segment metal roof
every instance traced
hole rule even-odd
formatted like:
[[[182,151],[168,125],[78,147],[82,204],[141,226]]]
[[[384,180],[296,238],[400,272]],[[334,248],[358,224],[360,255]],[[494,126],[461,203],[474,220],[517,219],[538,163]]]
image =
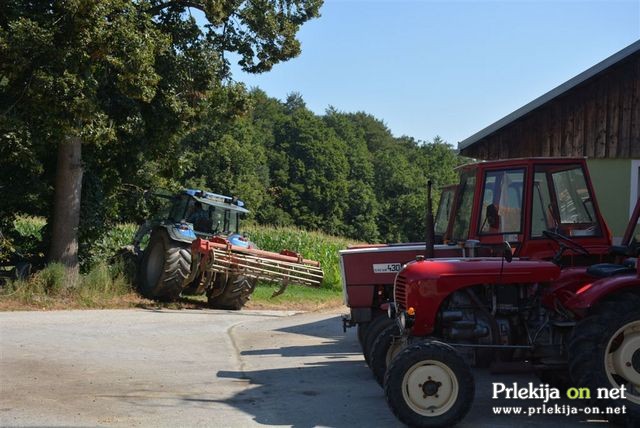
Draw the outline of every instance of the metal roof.
[[[520,118],[546,103],[566,92],[633,54],[640,51],[640,39],[630,45],[576,76],[506,116],[464,140],[458,143],[458,150],[463,150],[514,121]]]

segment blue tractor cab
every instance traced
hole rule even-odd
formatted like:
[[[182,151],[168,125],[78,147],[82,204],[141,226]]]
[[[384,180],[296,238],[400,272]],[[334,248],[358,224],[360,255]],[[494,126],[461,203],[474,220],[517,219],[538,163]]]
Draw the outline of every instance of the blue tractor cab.
[[[174,239],[191,242],[197,237],[208,238],[215,236],[221,236],[227,239],[231,244],[243,247],[250,247],[250,243],[240,234],[240,219],[249,212],[244,206],[244,202],[236,198],[195,189],[185,189],[174,197],[168,219],[175,229],[173,235]]]
[[[173,195],[154,194],[160,198],[169,199],[169,203],[151,220],[146,221],[139,229],[133,243],[137,250],[143,238],[155,229],[160,228],[165,229],[171,240],[186,243],[190,243],[198,237],[208,239],[214,236],[219,236],[225,238],[233,245],[248,248],[253,248],[252,244],[241,234],[240,225],[242,217],[249,213],[243,201],[237,198],[196,189],[185,189]]]

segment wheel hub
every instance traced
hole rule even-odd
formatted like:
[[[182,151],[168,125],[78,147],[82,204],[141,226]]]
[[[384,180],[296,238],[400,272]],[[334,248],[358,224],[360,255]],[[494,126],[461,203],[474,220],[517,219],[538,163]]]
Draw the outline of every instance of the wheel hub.
[[[632,358],[632,366],[635,371],[640,373],[640,349],[634,353],[634,354]]]
[[[425,397],[430,396],[437,396],[440,386],[442,386],[442,383],[433,380],[432,381],[430,377],[429,380],[423,384],[421,386],[424,393]]]
[[[458,396],[459,387],[457,378],[453,372],[447,365],[440,361],[434,360],[428,360],[419,362],[410,368],[406,373],[403,379],[403,393],[404,399],[408,406],[418,413],[424,416],[435,417],[447,412],[454,404]]]

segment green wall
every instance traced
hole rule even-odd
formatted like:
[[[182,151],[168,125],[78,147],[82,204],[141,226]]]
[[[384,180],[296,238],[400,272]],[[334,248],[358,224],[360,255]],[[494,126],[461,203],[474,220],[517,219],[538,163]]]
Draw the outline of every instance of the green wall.
[[[601,211],[608,225],[611,229],[614,237],[622,237],[626,228],[629,217],[629,198],[631,174],[631,159],[589,159],[587,162],[592,182],[595,189],[597,201]]]

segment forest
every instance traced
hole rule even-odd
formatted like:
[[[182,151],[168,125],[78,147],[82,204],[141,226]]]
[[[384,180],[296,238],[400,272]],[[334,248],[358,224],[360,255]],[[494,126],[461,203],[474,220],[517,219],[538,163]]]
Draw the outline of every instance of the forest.
[[[0,229],[3,233],[3,257],[21,240],[13,228],[17,216],[33,216],[47,219],[41,253],[70,266],[85,259],[92,244],[119,223],[138,223],[150,214],[143,195],[146,190],[200,188],[241,198],[251,211],[247,222],[260,225],[293,226],[374,243],[423,240],[427,179],[439,186],[455,182],[455,167],[464,161],[440,136],[426,142],[409,136],[394,136],[382,119],[363,111],[345,112],[329,105],[323,114],[312,113],[294,87],[286,100],[275,99],[258,88],[248,88],[233,79],[225,52],[235,52],[244,71],[261,73],[301,53],[295,34],[305,21],[318,17],[322,1],[256,2],[169,1],[31,2],[14,0],[0,5]],[[192,8],[203,12],[209,23],[203,28],[189,12]],[[60,241],[67,247],[55,248]]]

